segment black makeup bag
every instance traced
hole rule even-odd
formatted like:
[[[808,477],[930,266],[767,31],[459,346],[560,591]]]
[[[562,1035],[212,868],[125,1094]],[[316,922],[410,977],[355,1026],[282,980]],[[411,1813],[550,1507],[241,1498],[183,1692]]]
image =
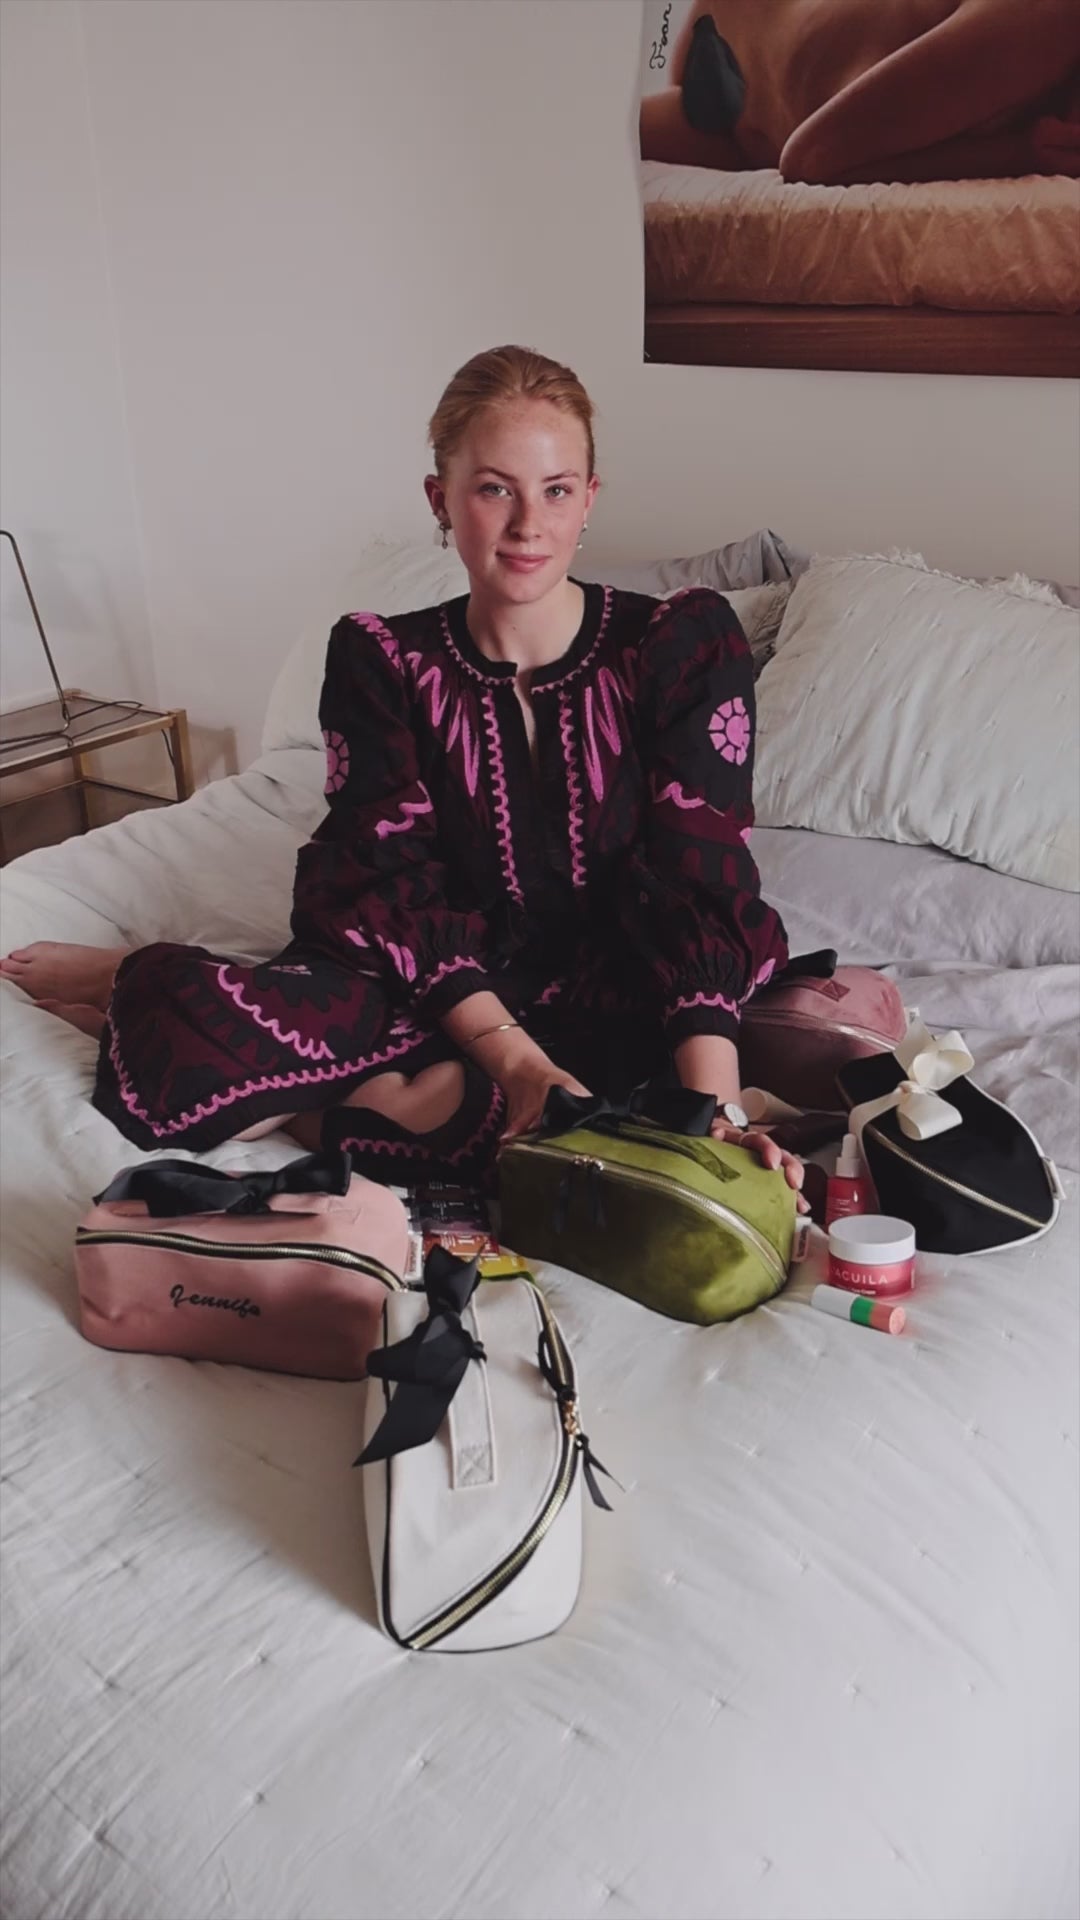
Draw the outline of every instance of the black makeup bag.
[[[966,1071],[974,1064],[959,1033],[932,1036],[914,1011],[906,1038],[894,1052],[850,1061],[838,1070],[837,1082],[877,1195],[880,1211],[911,1222],[921,1251],[946,1254],[985,1253],[1039,1238],[1057,1222],[1062,1192],[1055,1166],[1019,1117],[974,1084]]]

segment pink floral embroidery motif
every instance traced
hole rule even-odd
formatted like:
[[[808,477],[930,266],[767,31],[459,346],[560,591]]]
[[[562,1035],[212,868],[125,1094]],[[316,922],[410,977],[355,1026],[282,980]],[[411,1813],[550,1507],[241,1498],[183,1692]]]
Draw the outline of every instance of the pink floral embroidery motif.
[[[401,817],[397,822],[389,818],[377,822],[375,829],[376,836],[380,841],[392,835],[410,831],[417,819],[433,812],[433,804],[422,782],[418,782],[416,787],[423,797],[418,801],[406,799],[401,801],[399,810]]]
[[[602,761],[596,735],[597,728],[614,756],[618,757],[623,749],[618,717],[618,704],[622,698],[622,689],[614,674],[607,668],[601,667],[596,678],[596,699],[591,686],[585,689],[583,701],[583,724],[585,763],[593,795],[598,801],[604,797],[604,778]]]
[[[323,729],[323,735],[326,751],[327,769],[324,793],[330,795],[337,792],[345,785],[349,770],[349,750],[347,741],[341,733]]]
[[[504,876],[510,897],[520,905],[524,898],[517,874],[514,852],[508,790],[503,753],[493,694],[490,688],[485,688],[483,696],[484,720],[489,746],[490,770],[494,801],[495,822]]]
[[[372,634],[377,640],[385,656],[396,672],[402,673],[402,664],[397,640],[391,630],[377,615],[363,611],[351,613],[349,617],[364,630]]]
[[[569,692],[564,688],[559,692],[560,718],[560,734],[567,774],[568,794],[568,820],[573,887],[580,889],[586,885],[587,871],[584,848],[584,813],[582,784],[578,770]]]
[[[680,781],[671,781],[665,788],[659,789],[654,775],[653,783],[655,803],[659,805],[670,799],[680,811],[698,810],[708,805],[702,797],[689,794]]]
[[[702,990],[691,997],[679,996],[666,1010],[666,1017],[670,1018],[679,1011],[696,1009],[698,1007],[720,1007],[732,1014],[736,1014],[738,1010],[736,1003],[722,993],[705,994]]]
[[[251,1015],[257,1024],[270,1032],[282,1045],[292,1047],[297,1054],[314,1061],[335,1059],[334,1053],[325,1040],[317,1042],[302,1037],[297,1029],[283,1030],[276,1017],[268,1015],[258,1004],[244,998],[242,986],[237,982],[229,981],[227,965],[217,968],[217,981],[222,990],[232,998],[241,1010]]]
[[[376,936],[377,943],[387,955],[398,973],[406,983],[411,983],[417,979],[417,966],[413,955],[409,949],[380,936]]]
[[[215,1094],[208,1104],[201,1103],[166,1122],[156,1122],[145,1107],[140,1105],[132,1081],[119,1055],[119,1037],[111,1020],[106,1020],[110,1037],[110,1058],[117,1076],[120,1094],[128,1110],[142,1120],[160,1137],[179,1133],[238,1101],[271,1088],[277,1090],[338,1079],[389,1062],[417,1046],[426,1036],[419,1030],[370,1057],[282,1074],[269,1075],[238,1082],[222,1093]]]
[[[460,737],[466,783],[470,796],[475,795],[478,781],[480,744],[471,727],[468,714],[459,696],[451,694],[449,687],[444,689],[441,668],[435,663],[421,673],[422,654],[414,652],[405,656],[414,676],[417,691],[425,694],[433,726],[439,730],[452,698],[453,702],[446,737],[446,750],[451,750]]]
[[[746,761],[750,742],[750,724],[748,712],[740,695],[720,703],[709,723],[709,731],[713,746],[720,752],[722,759],[740,766]]]

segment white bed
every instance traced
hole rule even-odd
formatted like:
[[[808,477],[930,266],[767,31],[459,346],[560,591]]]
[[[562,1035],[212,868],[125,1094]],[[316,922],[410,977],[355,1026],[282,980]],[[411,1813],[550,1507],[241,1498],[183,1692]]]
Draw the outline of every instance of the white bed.
[[[611,1516],[589,1513],[584,1593],[563,1632],[519,1651],[472,1657],[404,1655],[376,1631],[354,1458],[363,1388],[97,1351],[77,1334],[69,1248],[80,1208],[134,1152],[89,1104],[94,1045],[4,988],[2,1909],[8,1920],[653,1920],[1072,1920],[1077,1911],[1077,1175],[1057,1229],[1037,1246],[976,1261],[925,1260],[906,1338],[890,1340],[811,1311],[807,1268],[772,1306],[710,1331],[668,1322],[567,1273],[545,1273],[579,1360],[593,1444],[626,1487]],[[986,1086],[1015,1098],[1064,1169],[1077,1169],[1074,1096],[1079,935],[1076,900],[914,847],[868,846],[788,830],[758,833],[754,849],[797,948],[835,942],[846,958],[889,962],[929,1021],[966,1028]],[[4,874],[3,941],[193,939],[256,957],[283,939],[294,848],[321,813],[319,757],[283,747],[175,810],[144,815],[21,861]],[[280,1164],[297,1150],[283,1137],[214,1153],[217,1165]]]

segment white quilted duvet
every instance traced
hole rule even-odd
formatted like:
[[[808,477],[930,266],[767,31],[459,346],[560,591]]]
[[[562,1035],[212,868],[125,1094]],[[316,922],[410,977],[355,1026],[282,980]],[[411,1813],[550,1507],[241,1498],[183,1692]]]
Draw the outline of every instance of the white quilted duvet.
[[[1026,1251],[969,1262],[925,1260],[906,1338],[892,1339],[814,1313],[806,1269],[773,1305],[711,1331],[668,1322],[567,1273],[545,1274],[577,1356],[594,1446],[626,1487],[611,1516],[589,1512],[585,1588],[564,1631],[518,1651],[478,1656],[405,1655],[377,1633],[355,1472],[361,1388],[96,1351],[77,1334],[69,1247],[80,1208],[134,1152],[89,1105],[94,1046],[3,988],[3,1812],[0,1899],[7,1920],[614,1920],[1071,1920],[1077,1911],[1077,1180],[1055,1233]],[[930,1022],[965,1026],[987,1087],[1014,1098],[1064,1165],[1075,1169],[1076,903],[920,850],[759,833],[754,846],[797,948],[836,942],[845,958],[889,961]],[[294,847],[320,813],[317,760],[284,748],[176,810],[146,815],[18,863],[4,875],[4,946],[37,936],[106,941],[186,937],[255,957],[284,938]],[[218,1165],[278,1164],[296,1151],[282,1138],[215,1153]]]

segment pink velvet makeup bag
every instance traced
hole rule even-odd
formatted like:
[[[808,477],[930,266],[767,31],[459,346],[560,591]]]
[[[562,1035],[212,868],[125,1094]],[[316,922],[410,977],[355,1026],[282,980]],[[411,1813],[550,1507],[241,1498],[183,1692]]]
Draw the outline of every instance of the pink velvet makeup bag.
[[[349,1381],[364,1376],[369,1352],[381,1337],[381,1316],[388,1290],[401,1290],[408,1257],[409,1224],[401,1200],[387,1189],[350,1173],[349,1155],[309,1155],[273,1173],[230,1175],[189,1160],[149,1161],[122,1171],[85,1214],[76,1232],[75,1258],[82,1332],[87,1339],[108,1348],[236,1364]]]
[[[878,970],[859,966],[839,966],[828,978],[785,973],[776,985],[757,994],[743,1009],[739,1040],[739,1059],[742,1084],[762,1088],[797,1107],[835,1110],[843,1106],[835,1079],[839,1069],[850,1061],[893,1050],[903,1039],[908,1022],[899,989]]]

